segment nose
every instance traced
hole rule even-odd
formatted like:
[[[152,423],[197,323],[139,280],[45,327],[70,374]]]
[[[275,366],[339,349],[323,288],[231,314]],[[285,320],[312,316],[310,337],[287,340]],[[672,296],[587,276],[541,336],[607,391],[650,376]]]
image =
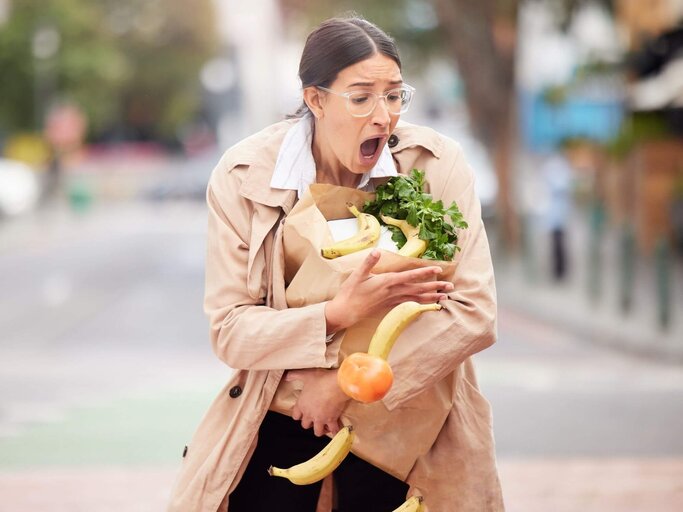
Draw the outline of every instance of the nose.
[[[386,98],[380,97],[377,102],[373,111],[371,115],[373,125],[379,126],[383,127],[389,125],[391,118],[386,101]]]

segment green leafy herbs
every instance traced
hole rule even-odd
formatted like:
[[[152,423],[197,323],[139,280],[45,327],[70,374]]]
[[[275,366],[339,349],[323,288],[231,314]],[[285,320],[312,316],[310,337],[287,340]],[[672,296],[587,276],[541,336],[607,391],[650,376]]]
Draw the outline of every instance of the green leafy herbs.
[[[425,172],[414,168],[409,176],[401,175],[390,178],[387,183],[377,187],[375,200],[365,202],[364,212],[372,214],[379,218],[380,214],[401,220],[405,219],[410,224],[420,228],[419,238],[428,242],[427,249],[421,257],[426,259],[451,261],[459,247],[457,246],[458,236],[456,229],[463,229],[469,227],[456,203],[452,202],[449,207],[445,208],[441,200],[435,201],[430,194],[424,192]],[[392,238],[399,248],[405,244],[406,238],[398,227],[388,226],[392,233]]]

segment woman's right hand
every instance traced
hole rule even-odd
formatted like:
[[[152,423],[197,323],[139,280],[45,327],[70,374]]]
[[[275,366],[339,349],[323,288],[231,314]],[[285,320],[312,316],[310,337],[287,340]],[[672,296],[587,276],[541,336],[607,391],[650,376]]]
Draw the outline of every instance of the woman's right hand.
[[[358,268],[354,270],[342,285],[336,296],[326,304],[325,311],[328,333],[342,330],[379,311],[385,310],[406,301],[413,301],[421,303],[433,303],[447,298],[444,292],[449,292],[453,290],[452,282],[435,280],[435,276],[441,273],[441,267],[433,266],[399,272],[372,274],[371,271],[380,259],[380,252],[374,249]]]

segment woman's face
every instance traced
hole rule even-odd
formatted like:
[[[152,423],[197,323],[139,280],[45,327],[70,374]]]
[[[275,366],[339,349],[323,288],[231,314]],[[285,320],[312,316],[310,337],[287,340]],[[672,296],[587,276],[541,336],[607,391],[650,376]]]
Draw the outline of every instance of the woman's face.
[[[318,148],[326,159],[335,158],[341,166],[355,174],[362,174],[371,170],[377,162],[384,146],[399,120],[399,115],[389,114],[385,100],[379,99],[369,117],[355,117],[350,114],[346,105],[347,98],[319,90],[320,98],[320,107],[317,112],[316,133]],[[339,73],[336,79],[328,88],[338,93],[353,92],[372,92],[381,95],[402,85],[402,78],[400,70],[396,62],[387,56],[379,53],[344,69]]]

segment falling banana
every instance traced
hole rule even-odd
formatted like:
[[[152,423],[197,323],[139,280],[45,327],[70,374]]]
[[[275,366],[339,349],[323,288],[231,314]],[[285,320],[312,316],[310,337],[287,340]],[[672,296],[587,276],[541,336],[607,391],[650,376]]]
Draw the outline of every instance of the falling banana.
[[[314,483],[323,479],[335,470],[349,453],[355,437],[352,426],[349,425],[342,428],[322,450],[310,459],[304,462],[288,468],[284,469],[271,466],[268,471],[271,476],[275,476],[287,478],[293,483],[299,485],[306,485]]]
[[[386,314],[377,327],[370,342],[368,350],[368,354],[380,357],[386,360],[396,340],[404,329],[419,315],[425,311],[433,311],[442,309],[439,303],[422,304],[412,301],[406,301],[396,306]]]
[[[407,240],[398,252],[400,255],[418,258],[427,250],[428,242],[419,238],[419,227],[413,226],[405,220],[398,220],[388,216],[380,215],[381,218],[386,224],[397,227],[401,230]]]
[[[349,254],[374,246],[380,236],[381,228],[379,221],[372,215],[360,212],[353,203],[348,202],[346,206],[351,213],[358,218],[358,232],[353,236],[321,249],[322,256],[328,259],[333,259],[344,255]]]
[[[423,512],[424,508],[422,504],[423,500],[423,496],[413,496],[406,501],[392,512]]]

